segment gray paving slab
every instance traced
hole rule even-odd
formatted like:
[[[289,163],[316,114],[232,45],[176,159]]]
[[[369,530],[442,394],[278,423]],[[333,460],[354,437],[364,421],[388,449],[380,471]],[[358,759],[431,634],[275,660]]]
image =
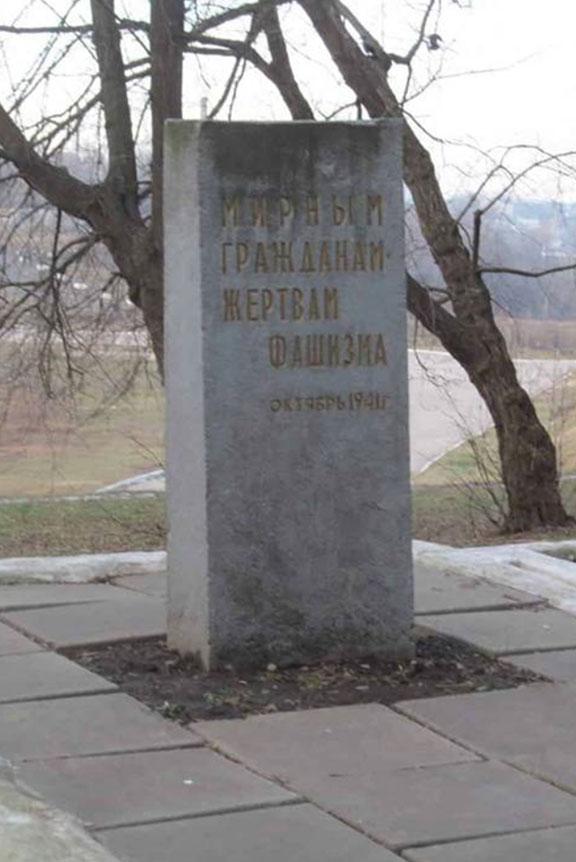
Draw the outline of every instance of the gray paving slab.
[[[7,625],[0,622],[0,656],[29,653],[38,652],[43,650],[42,646],[27,638]]]
[[[159,717],[125,694],[110,694],[0,705],[0,753],[11,762],[72,756],[156,749],[166,749],[199,744],[200,740],[194,733]]]
[[[207,749],[185,749],[173,751],[149,752],[37,762],[24,765],[19,769],[22,780],[56,804],[71,811],[87,823],[97,828],[150,822],[245,808],[283,804],[299,801],[296,795]]]
[[[496,762],[477,762],[393,771],[373,771],[363,774],[320,777],[302,787],[308,799],[393,849],[428,843],[436,843],[517,831],[533,828],[543,828],[576,823],[576,797],[511,767]]]
[[[118,859],[87,833],[76,818],[50,807],[17,782],[0,776],[0,859],[4,862],[114,862]]]
[[[98,833],[99,839],[114,852],[133,862],[262,862],[372,862],[399,862],[398,856],[311,805],[291,805],[272,809],[240,812],[122,829]]]
[[[164,598],[167,594],[167,573],[157,573],[153,574],[126,576],[115,579],[113,583],[118,587],[131,590],[152,596]]]
[[[92,645],[102,643],[117,642],[152,636],[160,636],[166,632],[166,615],[165,604],[159,600],[126,591],[127,597],[120,600],[78,605],[53,607],[4,613],[2,617],[25,633],[37,638],[55,648]]]
[[[257,769],[261,773],[292,783],[334,774],[356,775],[368,772],[475,760],[473,754],[381,705],[369,704],[252,717],[242,720],[203,722],[191,725],[196,731],[220,749]]]
[[[433,569],[427,566],[415,564],[414,568],[415,588],[415,611],[416,615],[427,614],[453,613],[458,611],[496,609],[517,606],[542,604],[542,598],[509,588],[488,583],[478,578],[464,576],[452,572]]]
[[[417,623],[440,633],[458,638],[492,655],[511,655],[529,652],[569,648],[576,648],[576,618],[561,611],[544,607],[536,607],[531,609],[490,611],[420,616]]]
[[[410,862],[573,862],[576,857],[576,827],[561,827],[542,831],[531,831],[520,834],[494,837],[416,849],[405,851],[403,855]]]
[[[507,662],[519,668],[531,670],[553,680],[561,682],[576,682],[576,649],[524,654],[520,656],[507,658]]]
[[[119,596],[118,591],[115,587],[109,584],[31,584],[27,585],[12,585],[0,586],[0,611],[51,606],[116,600]]]
[[[455,740],[489,756],[501,758],[534,774],[576,791],[576,689],[568,684],[538,683],[516,689],[430,699],[397,704],[398,709]]]
[[[4,703],[100,693],[108,692],[117,690],[117,686],[102,677],[87,670],[63,657],[51,652],[33,653],[0,657],[0,703]]]

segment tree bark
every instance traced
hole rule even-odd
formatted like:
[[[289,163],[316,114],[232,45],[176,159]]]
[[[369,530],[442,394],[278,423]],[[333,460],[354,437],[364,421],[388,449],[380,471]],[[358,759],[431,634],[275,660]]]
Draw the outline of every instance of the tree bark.
[[[404,137],[404,179],[412,195],[422,232],[445,281],[458,328],[448,324],[449,313],[425,313],[421,294],[415,295],[414,280],[409,283],[410,306],[420,321],[440,338],[442,342],[461,363],[489,409],[497,434],[502,473],[508,501],[508,519],[506,527],[509,531],[525,531],[553,525],[564,525],[570,521],[561,499],[555,449],[528,396],[520,385],[504,339],[495,323],[489,291],[476,271],[457,224],[451,214],[441,191],[430,155],[406,123]],[[366,56],[347,30],[341,15],[342,5],[338,0],[299,0],[320,36],[344,79],[362,102],[372,118],[403,117],[402,109],[386,78],[391,62],[381,62]],[[429,309],[435,305],[431,299]]]

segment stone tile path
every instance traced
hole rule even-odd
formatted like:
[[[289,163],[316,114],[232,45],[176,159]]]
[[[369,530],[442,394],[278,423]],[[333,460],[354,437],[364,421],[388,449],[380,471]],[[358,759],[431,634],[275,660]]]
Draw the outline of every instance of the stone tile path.
[[[185,728],[159,717],[105,681],[50,650],[57,646],[110,642],[157,634],[164,630],[164,575],[120,576],[111,584],[0,586],[0,756],[12,763],[18,779],[68,815],[34,802],[0,771],[0,847],[14,847],[13,861],[36,859],[111,862],[117,857],[134,862],[320,862],[393,862],[402,859],[414,862],[573,862],[576,838],[576,685],[576,618],[545,606],[537,597],[463,576],[416,568],[418,623],[439,632],[449,633],[516,664],[531,667],[554,680],[515,689],[407,702],[395,706],[366,705],[252,717],[243,721],[202,722]],[[72,814],[83,820],[93,839],[69,819]]]
[[[0,657],[0,703],[18,702],[103,693],[115,691],[117,687],[112,683],[59,655],[49,652],[36,652],[24,654]]]
[[[205,748],[192,748],[166,751],[141,752],[109,756],[70,758],[28,763],[19,770],[22,779],[58,805],[72,812],[88,823],[100,828],[176,819],[242,809],[251,809],[298,802],[298,796]]]
[[[576,827],[566,827],[551,830],[531,831],[521,834],[501,836],[416,849],[406,851],[403,857],[411,862],[573,862],[575,857],[576,839]]]
[[[504,656],[539,651],[576,648],[576,617],[555,609],[539,607],[525,609],[518,609],[423,616],[418,618],[419,624],[430,628],[437,632],[458,638],[494,656]]]
[[[576,683],[576,648],[555,651],[528,653],[513,657],[507,658],[507,662],[519,668],[531,670],[548,678],[555,681]]]
[[[5,612],[1,615],[3,620],[26,635],[42,641],[55,649],[124,641],[137,638],[163,635],[166,630],[166,613],[163,603],[136,592],[118,590],[122,597],[118,600],[85,604],[72,604]]]
[[[542,600],[535,596],[507,587],[500,587],[477,578],[468,577],[449,572],[436,571],[425,566],[415,564],[415,593],[416,615],[439,614],[484,610],[497,610],[505,608],[537,605],[542,604]]]
[[[32,653],[42,651],[43,647],[6,625],[0,622],[0,656],[19,655],[17,654]]]
[[[397,855],[389,851],[315,807],[307,804],[241,812],[233,812],[215,817],[210,817],[115,830],[99,835],[111,850],[140,862],[189,862],[276,862],[386,862],[399,862]]]

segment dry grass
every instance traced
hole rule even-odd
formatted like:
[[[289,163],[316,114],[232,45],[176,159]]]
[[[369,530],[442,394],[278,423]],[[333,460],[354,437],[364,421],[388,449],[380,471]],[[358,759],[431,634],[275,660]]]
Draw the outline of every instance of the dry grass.
[[[506,340],[512,356],[519,358],[576,358],[576,320],[554,320],[516,319],[506,316],[497,316],[497,323]],[[424,349],[443,349],[438,339],[426,331],[421,325],[417,325],[413,317],[409,315],[408,332],[409,346]]]
[[[21,386],[10,392],[10,400],[2,392],[7,407],[0,423],[0,497],[64,495],[89,493],[103,486],[159,466],[163,461],[163,393],[158,382],[142,368],[127,391],[116,392],[113,385],[107,390],[107,381],[96,378],[74,398],[47,399],[44,391],[38,386]]]
[[[441,486],[455,484],[478,484],[484,482],[487,474],[492,481],[500,481],[498,466],[496,433],[493,428],[482,435],[466,442],[449,452],[425,471],[414,478],[416,485]],[[541,420],[548,430],[557,450],[559,467],[562,475],[569,476],[576,474],[576,377],[573,376],[564,380],[553,389],[536,398],[534,402]]]

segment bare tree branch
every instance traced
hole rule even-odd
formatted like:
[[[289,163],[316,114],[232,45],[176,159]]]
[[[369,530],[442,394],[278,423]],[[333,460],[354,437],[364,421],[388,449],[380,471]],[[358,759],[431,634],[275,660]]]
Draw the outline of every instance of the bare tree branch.
[[[511,268],[502,266],[487,267],[481,266],[478,271],[482,274],[487,273],[508,274],[531,278],[540,278],[548,275],[576,270],[576,263],[550,268],[543,270],[527,270]]]
[[[0,25],[0,33],[4,33],[16,35],[40,35],[45,34],[64,35],[68,34],[79,35],[91,34],[94,30],[94,24],[83,24],[73,25],[59,24],[50,26],[23,27],[15,25]],[[117,18],[117,24],[120,30],[139,32],[149,32],[150,27],[147,22],[123,18]]]
[[[97,187],[93,187],[70,175],[67,170],[55,166],[38,155],[1,105],[0,106],[0,142],[6,158],[12,162],[18,169],[21,177],[55,206],[81,219],[88,220],[88,211],[98,192]]]
[[[280,91],[291,113],[294,118],[313,120],[314,115],[310,106],[304,97],[298,85],[293,72],[285,40],[281,29],[277,6],[261,0],[260,4],[262,8],[258,16],[258,20],[262,27],[266,36],[271,57],[270,69],[274,71],[274,82]]]
[[[105,114],[109,156],[109,173],[108,180],[122,198],[126,213],[133,217],[138,216],[138,193],[137,172],[131,121],[131,115],[126,86],[124,65],[121,51],[120,34],[114,12],[114,0],[91,0],[94,29],[94,39],[101,79],[102,102]]]
[[[291,0],[257,0],[257,2],[246,3],[239,7],[212,16],[198,23],[189,31],[184,34],[184,40],[187,42],[197,41],[198,37],[210,30],[215,29],[240,17],[251,16],[260,11],[263,6],[270,6],[277,7],[293,1]]]
[[[182,59],[181,38],[184,22],[184,0],[156,0],[151,5],[151,37],[150,41],[151,57],[152,154],[152,231],[156,245],[160,249],[162,240],[163,220],[162,214],[163,180],[162,176],[164,123],[166,119],[182,118]]]

